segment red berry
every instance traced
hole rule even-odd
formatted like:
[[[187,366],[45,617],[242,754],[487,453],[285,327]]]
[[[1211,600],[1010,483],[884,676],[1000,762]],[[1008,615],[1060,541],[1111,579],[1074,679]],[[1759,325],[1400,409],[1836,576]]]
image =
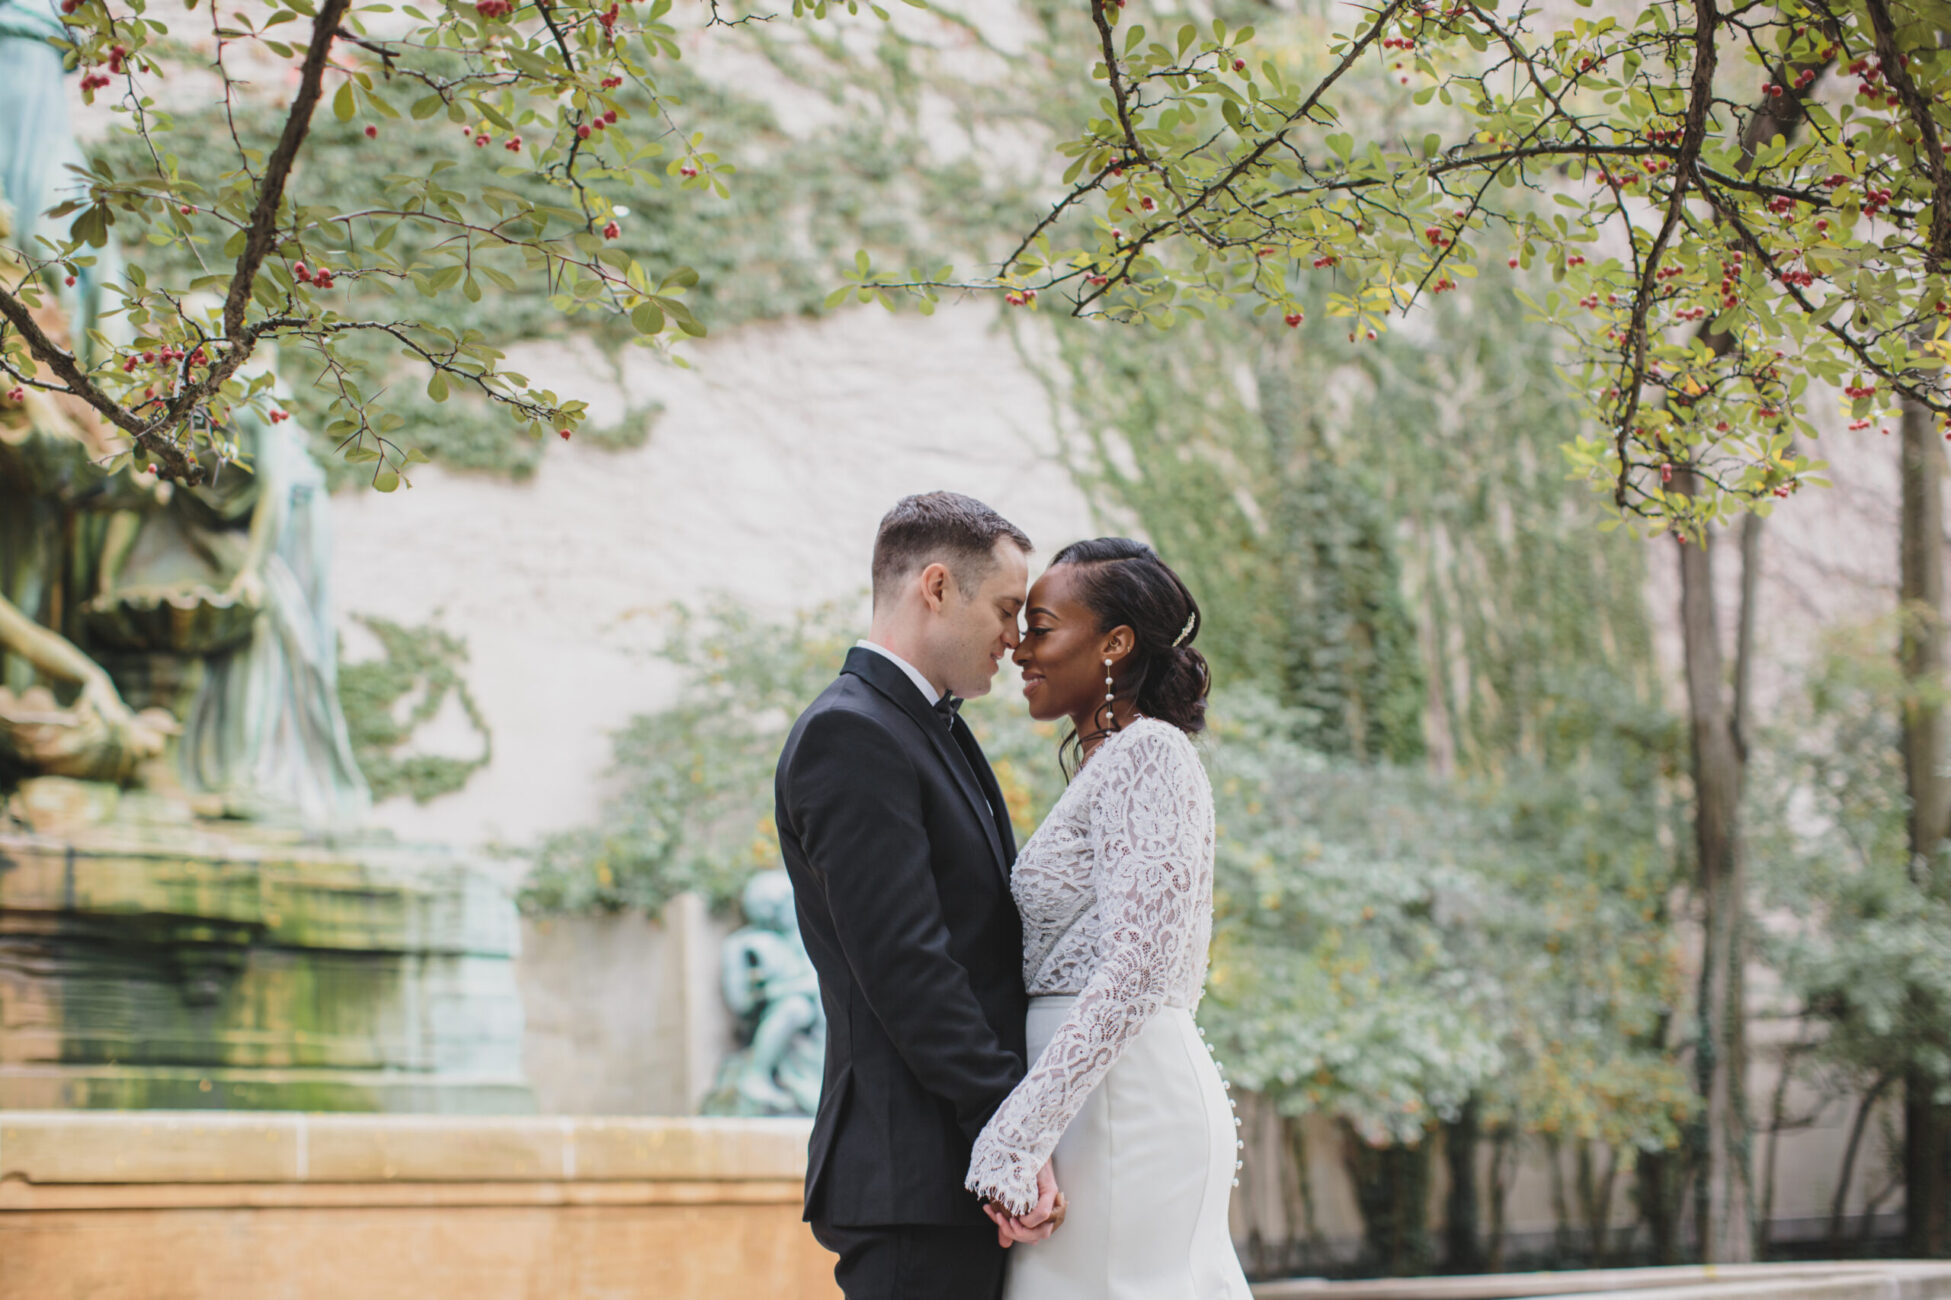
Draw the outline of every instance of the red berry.
[[[377,139],[378,131],[376,125],[368,124],[364,129],[365,136],[370,139]]]
[[[1283,319],[1286,325],[1290,327],[1298,327],[1304,320],[1303,312],[1297,311],[1286,313]]]
[[[74,287],[77,282],[77,277],[71,274],[65,277],[65,284],[70,287]]]
[[[1246,67],[1246,61],[1242,58],[1235,58],[1233,62],[1233,67],[1235,71],[1243,71]]]
[[[564,440],[569,440],[571,437],[571,430],[566,428],[559,430],[559,436]]]
[[[591,129],[588,124],[580,125],[576,129],[576,134],[579,139],[586,140],[591,136]]]
[[[613,220],[603,228],[602,233],[603,237],[607,240],[614,240],[620,237],[621,232],[618,223]]]

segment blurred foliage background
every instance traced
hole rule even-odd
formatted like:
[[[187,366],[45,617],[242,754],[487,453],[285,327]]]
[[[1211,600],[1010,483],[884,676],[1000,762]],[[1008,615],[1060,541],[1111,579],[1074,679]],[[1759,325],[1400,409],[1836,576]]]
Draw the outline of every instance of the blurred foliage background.
[[[1004,320],[1044,379],[1073,474],[1109,532],[1147,536],[1201,597],[1218,688],[1206,750],[1222,828],[1212,978],[1201,1016],[1230,1075],[1278,1112],[1299,1169],[1309,1133],[1331,1132],[1365,1227],[1360,1260],[1330,1258],[1303,1235],[1269,1244],[1256,1269],[1399,1273],[1509,1266],[1503,1205],[1520,1158],[1548,1160],[1561,1231],[1530,1263],[1672,1262],[1688,1256],[1704,1135],[1695,1056],[1695,772],[1677,688],[1654,654],[1655,609],[1673,610],[1678,589],[1566,471],[1560,447],[1577,421],[1551,335],[1525,318],[1506,283],[1450,293],[1375,342],[1347,348],[1325,309],[1327,276],[1300,329],[1241,309],[1165,335],[1019,311]],[[1039,124],[1077,109],[1063,75],[1088,35],[1055,1],[1025,6],[1031,28],[1002,44],[944,10],[954,40],[754,28],[749,45],[767,76],[822,107],[817,124],[783,129],[774,101],[698,74],[680,92],[709,107],[720,149],[740,166],[730,199],[714,208],[632,193],[623,237],[637,256],[667,255],[700,271],[691,303],[712,328],[818,312],[842,265],[863,245],[884,265],[997,257],[1032,211]],[[1913,851],[1901,743],[1904,719],[1938,702],[1899,667],[1895,599],[1891,621],[1842,630],[1746,746],[1743,811],[1753,888],[1740,901],[1772,1017],[1789,1025],[1781,1085],[1740,1136],[1745,1158],[1771,1173],[1780,1135],[1810,1120],[1789,1085],[1850,1116],[1840,1180],[1885,1165],[1871,1209],[1904,1204],[1907,1141],[1884,1102],[1951,1100],[1951,903],[1943,854]],[[776,864],[770,773],[790,720],[827,682],[858,629],[842,608],[810,609],[783,624],[720,605],[678,612],[663,654],[686,679],[678,702],[617,729],[608,806],[594,824],[540,842],[521,902],[532,913],[656,910],[685,890],[730,910],[748,876]],[[1061,789],[1056,730],[1029,722],[1008,690],[968,706],[1025,838]],[[459,400],[421,413],[427,450],[450,465],[522,476],[540,450]],[[1838,1197],[1821,1253],[1898,1249]],[[355,130],[321,123],[323,168],[385,167]],[[1322,17],[1304,6],[1254,15],[1308,59]],[[409,670],[436,671],[453,653],[402,634],[388,655]],[[1343,129],[1374,135],[1402,125],[1379,96]],[[1810,1248],[1770,1242],[1767,1179],[1753,1231],[1760,1254]],[[1440,1242],[1430,1204],[1441,1161],[1448,1183]],[[635,412],[609,436],[641,439],[655,413]],[[487,301],[455,311],[525,312],[522,301]],[[1911,1221],[1943,1207],[1911,1187]],[[459,137],[413,147],[460,154]]]

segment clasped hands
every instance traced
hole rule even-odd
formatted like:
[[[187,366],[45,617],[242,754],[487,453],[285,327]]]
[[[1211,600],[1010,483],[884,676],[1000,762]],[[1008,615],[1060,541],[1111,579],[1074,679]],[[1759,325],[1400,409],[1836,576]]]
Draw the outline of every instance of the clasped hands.
[[[984,1212],[997,1225],[999,1245],[1006,1249],[1014,1243],[1031,1244],[1045,1240],[1063,1223],[1067,1212],[1067,1201],[1057,1184],[1051,1163],[1047,1160],[1039,1170],[1036,1178],[1038,1197],[1036,1205],[1026,1214],[1016,1215],[994,1202],[984,1201],[982,1207]]]

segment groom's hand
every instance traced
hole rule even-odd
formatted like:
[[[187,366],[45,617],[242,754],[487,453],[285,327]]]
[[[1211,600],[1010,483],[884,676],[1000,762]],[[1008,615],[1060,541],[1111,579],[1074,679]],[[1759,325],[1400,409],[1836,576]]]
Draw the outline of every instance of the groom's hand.
[[[1032,1244],[1045,1240],[1061,1227],[1067,1214],[1067,1198],[1059,1192],[1050,1218],[1037,1228],[1025,1227],[1023,1217],[1012,1215],[1005,1209],[993,1203],[984,1202],[983,1210],[997,1226],[999,1245],[1005,1249],[1014,1244]]]

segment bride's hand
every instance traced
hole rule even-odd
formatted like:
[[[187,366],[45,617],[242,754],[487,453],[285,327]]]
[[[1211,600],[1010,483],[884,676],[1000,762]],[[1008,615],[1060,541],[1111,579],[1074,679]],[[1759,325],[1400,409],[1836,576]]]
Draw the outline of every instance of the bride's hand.
[[[998,1227],[999,1245],[1006,1249],[1016,1243],[1031,1244],[1045,1240],[1063,1223],[1067,1213],[1067,1200],[1058,1187],[1051,1163],[1047,1161],[1037,1173],[1038,1202],[1027,1214],[1016,1216],[994,1202],[984,1202],[982,1209]]]

